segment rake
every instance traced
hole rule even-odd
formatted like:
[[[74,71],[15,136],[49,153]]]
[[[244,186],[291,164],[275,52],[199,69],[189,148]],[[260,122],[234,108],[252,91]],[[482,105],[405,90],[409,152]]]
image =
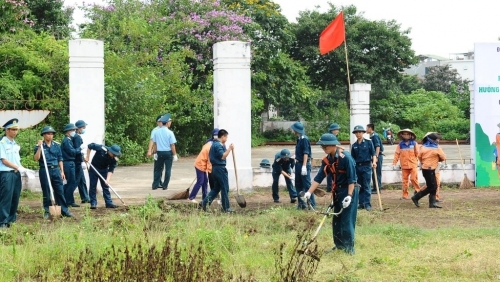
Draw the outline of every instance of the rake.
[[[470,180],[469,180],[465,171],[463,158],[462,157],[460,147],[458,141],[458,139],[456,139],[456,143],[458,148],[459,154],[461,160],[462,170],[463,168],[464,177],[460,184],[459,188],[462,189],[469,189],[473,187],[475,187],[474,186]]]

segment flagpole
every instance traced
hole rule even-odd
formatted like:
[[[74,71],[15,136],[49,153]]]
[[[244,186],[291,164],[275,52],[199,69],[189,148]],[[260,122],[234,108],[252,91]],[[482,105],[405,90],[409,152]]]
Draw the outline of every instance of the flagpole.
[[[350,79],[350,74],[349,70],[348,55],[347,46],[346,37],[346,33],[344,30],[344,40],[345,54],[346,58],[347,74],[348,85],[349,97],[349,106],[351,102],[351,98]]]

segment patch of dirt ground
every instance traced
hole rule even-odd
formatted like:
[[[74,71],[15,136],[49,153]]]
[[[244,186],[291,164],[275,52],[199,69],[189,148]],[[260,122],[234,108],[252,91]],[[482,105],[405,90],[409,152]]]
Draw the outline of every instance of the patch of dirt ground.
[[[377,194],[372,195],[372,211],[358,210],[358,217],[373,223],[380,222],[387,223],[406,224],[422,228],[441,228],[463,226],[497,227],[500,220],[500,190],[493,188],[476,188],[464,190],[443,188],[441,192],[441,203],[442,209],[429,209],[427,196],[420,200],[420,208],[415,207],[411,200],[401,200],[401,190],[381,190],[381,200],[383,207],[383,211],[380,210]],[[291,203],[286,191],[281,188],[280,195],[281,203],[274,203],[271,196],[270,188],[261,188],[244,195],[247,204],[246,208],[240,208],[234,198],[235,192],[230,193],[231,208],[235,210],[235,215],[248,216],[259,213],[263,210],[276,207],[295,209],[296,205]],[[132,198],[124,199],[127,206],[122,205],[118,199],[113,200],[120,207],[115,209],[108,209],[104,207],[102,198],[98,198],[98,208],[94,210],[89,209],[89,204],[83,204],[79,207],[70,209],[75,218],[64,220],[81,221],[87,216],[98,217],[105,217],[117,213],[123,213],[128,211],[129,207],[139,206],[145,203],[145,199]],[[20,206],[18,210],[18,223],[31,224],[43,222],[43,214],[41,200],[31,200],[21,199]],[[198,212],[197,205],[185,200],[169,200],[159,196],[160,205],[164,210],[175,209],[189,213]],[[317,198],[317,210],[326,210],[331,198],[328,193],[325,197]],[[207,213],[221,215],[218,203],[214,202]]]

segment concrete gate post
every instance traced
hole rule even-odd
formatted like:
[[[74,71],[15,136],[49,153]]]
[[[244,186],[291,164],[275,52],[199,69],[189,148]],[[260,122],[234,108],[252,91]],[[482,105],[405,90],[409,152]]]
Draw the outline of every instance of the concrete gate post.
[[[370,121],[370,98],[371,84],[361,83],[355,83],[351,85],[351,96],[350,123],[350,127],[348,131],[350,135],[350,143],[352,144],[356,141],[356,137],[352,133],[353,128],[357,125],[362,125],[366,130],[366,126]],[[364,137],[369,138],[367,134]]]
[[[245,189],[252,188],[253,174],[251,163],[251,77],[250,64],[251,54],[250,43],[237,41],[226,41],[214,44],[213,48],[214,70],[214,123],[217,128],[227,130],[229,134],[226,145],[233,143],[235,147],[235,154],[239,181],[238,182],[240,189]],[[227,157],[227,167],[229,178],[229,183],[230,189],[236,188],[236,181],[232,154]]]

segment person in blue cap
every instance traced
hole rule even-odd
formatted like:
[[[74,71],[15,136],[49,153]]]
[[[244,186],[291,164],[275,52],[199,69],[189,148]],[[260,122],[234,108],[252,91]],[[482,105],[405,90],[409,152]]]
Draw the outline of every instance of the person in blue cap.
[[[285,148],[276,154],[272,166],[272,174],[273,178],[272,191],[272,196],[275,203],[280,203],[279,196],[279,190],[278,185],[280,176],[283,175],[285,179],[287,189],[290,197],[291,203],[295,203],[297,199],[297,193],[292,183],[292,181],[294,178],[292,174],[292,169],[295,165],[295,159],[291,158],[291,154],[289,150]]]
[[[383,147],[382,141],[378,133],[375,132],[375,125],[371,123],[367,125],[366,132],[368,133],[375,149],[375,154],[377,157],[377,165],[376,169],[377,183],[379,190],[382,190],[382,170],[384,146]],[[373,187],[371,191],[372,194],[376,194],[377,192],[375,184],[375,174],[372,173],[372,179]]]
[[[371,189],[370,185],[372,174],[372,168],[376,168],[377,164],[377,158],[373,144],[370,139],[366,139],[362,136],[367,131],[360,125],[354,126],[353,132],[357,139],[351,146],[351,154],[356,164],[356,173],[358,180],[358,184],[361,186],[359,194],[359,204],[358,209],[366,209],[367,211],[371,211]]]
[[[87,124],[82,120],[78,120],[75,124],[76,128],[76,134],[72,137],[73,143],[73,148],[81,148],[81,154],[77,154],[75,157],[75,179],[76,185],[78,189],[82,204],[86,203],[90,203],[90,200],[86,181],[84,172],[87,168],[84,158],[85,148],[83,144],[83,140],[81,136],[85,133]]]
[[[156,145],[158,159],[154,166],[154,178],[152,186],[153,188],[158,187],[161,185],[163,190],[167,190],[170,181],[172,166],[173,162],[177,161],[178,157],[176,151],[176,139],[174,133],[168,128],[171,126],[172,120],[170,117],[170,114],[165,114],[159,119],[162,123],[162,127],[157,130],[153,133],[153,141]],[[161,178],[164,168],[165,172],[163,182],[161,182]]]
[[[119,207],[112,202],[109,186],[112,176],[117,165],[117,157],[121,156],[121,147],[115,144],[109,147],[100,144],[90,143],[87,148],[87,152],[85,162],[89,162],[89,157],[92,149],[95,153],[90,164],[96,169],[90,168],[89,173],[89,180],[90,184],[89,191],[91,209],[97,209],[97,199],[96,195],[97,191],[97,183],[99,179],[102,189],[106,208],[115,208]],[[99,174],[106,180],[100,179]]]
[[[64,173],[66,178],[66,184],[64,184],[64,190],[66,202],[69,207],[81,207],[75,203],[74,194],[77,184],[76,185],[75,163],[75,159],[77,155],[81,155],[81,147],[74,147],[72,138],[75,136],[77,127],[74,124],[70,123],[64,127],[63,131],[65,135],[61,146],[62,152]]]
[[[332,250],[341,250],[349,254],[355,254],[354,244],[356,220],[357,216],[358,187],[356,184],[357,179],[354,161],[350,153],[339,147],[340,143],[333,134],[327,133],[322,135],[320,139],[316,144],[321,146],[324,151],[327,155],[323,158],[321,166],[309,190],[305,193],[304,198],[308,199],[313,195],[314,191],[328,174],[332,175],[333,181],[332,191],[333,195],[333,209],[334,213],[338,213],[343,209],[339,215],[333,217],[332,225],[334,246]]]
[[[22,187],[21,176],[27,170],[21,165],[20,158],[20,147],[15,140],[15,138],[19,132],[18,119],[14,118],[6,122],[3,126],[5,132],[5,136],[1,137],[0,142],[0,228],[6,228],[16,221],[17,217],[17,210]]]
[[[163,126],[163,124],[161,120],[162,116],[163,115],[159,115],[156,119],[156,123],[157,125],[151,132],[150,137],[150,141],[148,147],[147,157],[149,157],[153,156],[154,160],[154,167],[158,166],[160,164],[157,164],[158,160],[157,148],[155,143],[153,140],[154,133]],[[160,181],[157,187],[152,187],[152,190],[155,190],[159,188],[163,188],[162,181],[161,183],[161,178],[160,176]]]
[[[217,197],[220,191],[221,197],[222,211],[226,213],[231,213],[234,211],[230,208],[230,204],[228,195],[229,191],[228,174],[226,167],[226,160],[229,154],[234,149],[234,145],[232,143],[226,148],[225,144],[228,138],[228,132],[221,128],[218,133],[218,139],[213,141],[212,146],[209,152],[209,158],[212,165],[212,174],[214,178],[214,188],[209,192],[207,197],[203,201],[199,203],[199,207],[206,211],[207,205],[211,205],[212,201]]]
[[[333,134],[337,137],[338,140],[338,135],[340,130],[340,126],[336,123],[331,123],[328,129],[328,131]],[[326,190],[327,192],[331,192],[332,186],[332,178],[331,174],[328,174],[326,178],[327,178]]]
[[[49,208],[52,204],[50,196],[50,191],[49,180],[53,190],[55,201],[61,208],[61,215],[64,217],[70,217],[72,216],[68,208],[64,194],[63,181],[66,178],[64,172],[62,152],[60,144],[54,141],[53,138],[56,131],[50,126],[45,126],[41,132],[41,136],[43,136],[43,140],[39,140],[37,144],[34,148],[34,160],[39,162],[40,169],[39,172],[39,176],[43,197],[44,219],[49,219]],[[42,154],[43,149],[46,160],[47,167],[45,167]],[[49,178],[48,180],[46,171],[48,171]]]
[[[306,192],[309,188],[311,184],[310,172],[312,167],[311,164],[312,155],[311,148],[309,138],[305,134],[304,127],[301,122],[295,122],[291,127],[295,136],[297,137],[297,141],[295,149],[295,187],[298,194],[302,191]],[[306,203],[302,199],[298,198],[298,209],[306,209],[307,207]],[[315,198],[313,194],[310,199],[311,204],[314,208],[316,205]]]

